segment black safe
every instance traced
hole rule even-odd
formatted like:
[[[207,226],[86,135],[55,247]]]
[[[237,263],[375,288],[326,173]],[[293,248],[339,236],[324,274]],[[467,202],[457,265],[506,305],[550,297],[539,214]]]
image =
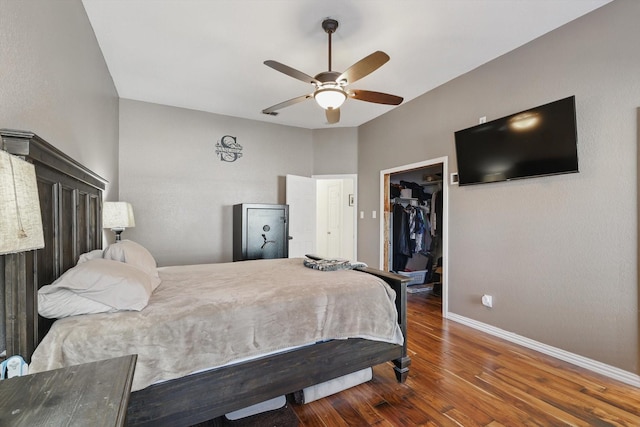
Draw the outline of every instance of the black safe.
[[[238,204],[233,206],[233,261],[261,259],[288,258],[288,205],[272,204]]]

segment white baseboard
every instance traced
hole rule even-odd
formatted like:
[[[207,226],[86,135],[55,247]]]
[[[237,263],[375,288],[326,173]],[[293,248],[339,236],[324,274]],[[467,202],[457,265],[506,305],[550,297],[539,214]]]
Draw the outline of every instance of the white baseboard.
[[[640,388],[640,376],[636,374],[569,352],[519,335],[472,319],[449,312],[445,316],[446,318],[508,341],[539,352],[589,370],[594,372],[625,383]]]

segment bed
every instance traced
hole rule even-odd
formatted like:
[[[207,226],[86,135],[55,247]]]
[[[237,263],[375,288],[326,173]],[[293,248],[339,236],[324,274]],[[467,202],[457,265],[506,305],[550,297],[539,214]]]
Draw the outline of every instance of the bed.
[[[410,360],[407,356],[406,341],[388,336],[382,338],[343,330],[335,337],[314,334],[304,337],[294,345],[278,343],[272,348],[253,344],[261,339],[241,341],[255,346],[240,360],[224,357],[207,366],[219,366],[198,372],[199,365],[184,367],[189,372],[194,368],[196,373],[178,372],[175,377],[157,376],[152,367],[140,365],[141,378],[146,379],[135,384],[129,403],[127,425],[188,426],[212,419],[226,413],[381,363],[392,362],[399,382],[406,380]],[[36,165],[46,239],[45,249],[30,253],[4,256],[0,262],[4,271],[6,348],[8,355],[21,354],[29,360],[42,340],[55,340],[56,327],[47,335],[52,323],[37,315],[37,290],[53,282],[74,266],[82,254],[102,247],[101,232],[101,198],[105,181],[30,132],[0,131],[4,150],[21,155]],[[331,286],[336,273],[347,273],[346,280],[355,287],[362,277],[373,277],[384,282],[395,308],[397,325],[402,337],[406,337],[406,278],[363,266],[356,271],[334,272],[303,271],[286,275],[310,274],[331,278],[327,286]],[[222,264],[224,270],[234,268],[246,272],[245,283],[269,270],[285,269],[282,265],[272,267],[269,260]],[[151,293],[150,302],[168,292],[170,281],[179,280],[186,267],[159,268],[159,275],[163,282]],[[213,266],[196,266],[195,270],[207,275]],[[300,263],[300,260],[272,260],[282,263]],[[350,288],[348,284],[332,284],[336,289]],[[71,215],[59,215],[70,206],[72,210]],[[296,317],[289,312],[290,322],[298,323]],[[121,348],[122,352],[138,352],[132,348]],[[285,291],[273,292],[287,299]],[[263,286],[263,290],[278,289],[274,286]],[[90,315],[109,317],[110,313]],[[230,327],[233,335],[240,332]],[[111,353],[106,357],[114,357],[120,354]],[[301,283],[311,282],[307,276]],[[284,287],[296,286],[282,282]],[[46,363],[36,360],[36,365]]]

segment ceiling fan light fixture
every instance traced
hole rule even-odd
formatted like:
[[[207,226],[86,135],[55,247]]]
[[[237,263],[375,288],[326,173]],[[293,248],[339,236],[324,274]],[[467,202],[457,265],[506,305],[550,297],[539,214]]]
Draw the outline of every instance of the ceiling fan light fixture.
[[[343,104],[346,99],[347,95],[342,89],[334,87],[329,87],[327,88],[321,88],[317,90],[314,94],[314,98],[320,107],[324,109],[337,109]]]
[[[313,77],[286,65],[273,60],[267,60],[263,63],[273,69],[303,82],[312,84],[314,88],[313,92],[280,103],[263,110],[263,114],[274,114],[275,111],[306,100],[313,96],[319,106],[324,109],[328,124],[338,123],[340,119],[340,108],[347,98],[351,98],[361,101],[389,105],[398,105],[403,102],[403,98],[385,93],[362,90],[347,89],[347,86],[361,79],[376,70],[390,59],[388,55],[381,51],[376,51],[355,63],[344,72],[332,71],[332,35],[338,27],[338,20],[327,18],[322,23],[322,27],[328,36],[328,70],[319,73]]]

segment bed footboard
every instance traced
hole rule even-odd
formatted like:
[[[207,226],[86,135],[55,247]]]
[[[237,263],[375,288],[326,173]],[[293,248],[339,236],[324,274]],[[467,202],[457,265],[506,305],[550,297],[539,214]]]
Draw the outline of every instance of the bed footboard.
[[[150,386],[132,393],[130,397],[127,418],[127,426],[177,427],[193,425],[278,396],[292,393],[307,387],[391,360],[402,359],[402,347],[394,344],[358,339],[329,341],[229,366],[218,368]]]
[[[404,339],[403,348],[401,357],[393,360],[396,377],[399,383],[404,383],[408,375],[411,360],[408,356],[407,347],[407,283],[411,280],[408,277],[392,273],[369,267],[360,267],[355,270],[373,275],[385,281],[396,293],[396,308],[398,315],[398,320]],[[306,257],[316,260],[322,260],[323,257],[313,254],[307,254]]]
[[[398,314],[398,320],[404,339],[401,357],[393,360],[396,377],[399,382],[404,383],[407,378],[411,361],[407,351],[407,283],[411,280],[408,277],[368,267],[361,267],[356,270],[371,274],[384,280],[396,292],[396,307]]]

